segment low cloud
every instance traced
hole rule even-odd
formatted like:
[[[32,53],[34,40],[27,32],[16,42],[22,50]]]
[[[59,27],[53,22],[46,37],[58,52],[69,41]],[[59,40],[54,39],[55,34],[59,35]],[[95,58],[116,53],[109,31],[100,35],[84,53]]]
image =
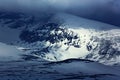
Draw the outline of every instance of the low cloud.
[[[65,11],[82,11],[89,10],[88,13],[95,10],[97,8],[101,8],[105,9],[106,8],[110,8],[115,10],[119,12],[120,5],[120,1],[118,0],[0,0],[0,9],[9,10],[33,10],[40,11],[49,10],[49,12],[51,8],[52,10]]]
[[[93,19],[101,21],[106,22],[111,24],[120,25],[120,23],[119,24],[118,20],[120,21],[120,0],[0,0],[0,10],[17,11],[24,11],[28,12],[26,11],[37,12],[55,12],[53,13],[60,12],[65,12],[70,13],[75,15],[80,16],[87,18]]]

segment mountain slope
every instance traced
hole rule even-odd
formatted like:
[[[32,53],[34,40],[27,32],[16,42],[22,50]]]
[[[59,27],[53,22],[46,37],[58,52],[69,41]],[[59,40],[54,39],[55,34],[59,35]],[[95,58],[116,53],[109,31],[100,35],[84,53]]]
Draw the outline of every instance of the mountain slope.
[[[1,37],[3,33],[1,35],[0,33],[1,42],[5,42],[5,43],[9,42],[9,45],[12,41],[13,45],[15,45],[21,47],[23,47],[22,51],[23,51],[29,55],[31,55],[39,58],[43,58],[47,60],[54,61],[59,61],[67,59],[74,58],[87,59],[97,61],[106,64],[106,63],[111,64],[113,64],[120,63],[119,61],[120,57],[120,30],[118,27],[111,25],[99,22],[86,19],[75,16],[68,14],[63,13],[59,14],[51,15],[51,17],[45,19],[48,19],[46,20],[41,23],[41,18],[37,18],[35,17],[35,21],[32,21],[33,23],[32,25],[30,20],[34,20],[33,18],[34,16],[30,17],[23,14],[19,14],[19,17],[12,17],[12,18],[6,14],[6,15],[2,15],[1,22],[0,30],[3,30],[1,29],[7,27],[11,30],[15,30],[16,31],[12,34],[16,34],[13,37],[9,36],[4,36],[5,38],[10,39],[6,42],[4,41],[2,37]],[[18,24],[14,21],[16,20],[23,20],[19,22],[24,22],[24,26],[18,27],[17,25],[14,27],[10,27],[8,25],[14,26],[12,23]],[[5,24],[6,16],[7,16],[7,20],[11,20],[10,22]],[[11,33],[8,29],[7,33],[8,32],[7,34],[11,34]],[[16,38],[15,43],[12,39]],[[2,25],[6,26],[4,27]]]
[[[102,23],[94,21],[88,20],[74,16],[67,14],[57,14],[46,24],[41,27],[35,29],[31,32],[29,33],[29,37],[25,36],[26,37],[22,38],[25,42],[27,42],[31,43],[30,47],[31,46],[36,45],[40,47],[36,48],[36,46],[34,47],[37,49],[31,53],[34,54],[34,52],[36,56],[41,56],[48,60],[57,61],[73,58],[78,58],[87,59],[91,60],[98,61],[105,64],[113,64],[120,63],[119,61],[120,57],[120,47],[119,49],[120,43],[120,30],[118,27],[107,24]],[[85,25],[79,26],[84,22]],[[38,45],[42,45],[43,46],[42,48]],[[28,39],[31,37],[32,39]],[[31,33],[33,34],[30,35],[30,33]],[[25,34],[24,32],[23,35]],[[32,42],[30,41],[32,40]],[[106,27],[107,26],[109,27]]]

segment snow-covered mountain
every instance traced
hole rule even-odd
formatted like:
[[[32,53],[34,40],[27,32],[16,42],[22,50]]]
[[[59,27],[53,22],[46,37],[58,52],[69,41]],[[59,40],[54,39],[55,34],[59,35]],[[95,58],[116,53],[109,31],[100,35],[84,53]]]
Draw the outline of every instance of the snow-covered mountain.
[[[120,28],[115,26],[95,21],[82,18],[68,14],[62,13],[56,14],[52,14],[48,16],[44,16],[40,17],[29,15],[25,15],[21,13],[17,14],[10,13],[6,13],[2,14],[1,12],[0,17],[0,42],[4,42],[5,43],[14,45],[23,48],[19,48],[17,49],[22,51],[26,54],[25,57],[26,59],[28,55],[33,56],[37,58],[43,58],[47,60],[54,61],[59,61],[68,59],[72,58],[76,58],[92,60],[100,62],[106,64],[119,64],[120,62]],[[7,34],[5,35],[3,37],[3,34]],[[44,22],[43,20],[44,17]]]

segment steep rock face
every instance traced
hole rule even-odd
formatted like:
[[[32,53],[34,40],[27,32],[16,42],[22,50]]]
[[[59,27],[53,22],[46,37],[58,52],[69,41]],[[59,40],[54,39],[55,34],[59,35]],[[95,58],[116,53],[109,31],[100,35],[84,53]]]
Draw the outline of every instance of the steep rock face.
[[[43,25],[43,26],[31,31],[27,30],[25,30],[21,33],[20,38],[22,40],[26,42],[31,43],[39,41],[43,41],[47,42],[48,41],[52,44],[60,42],[63,42],[66,38],[68,42],[68,43],[63,43],[67,45],[67,44],[72,43],[72,39],[78,39],[79,38],[77,34],[76,34],[72,31],[71,31],[66,28],[60,28],[58,24],[54,23],[50,23]],[[73,44],[75,47],[74,43]]]

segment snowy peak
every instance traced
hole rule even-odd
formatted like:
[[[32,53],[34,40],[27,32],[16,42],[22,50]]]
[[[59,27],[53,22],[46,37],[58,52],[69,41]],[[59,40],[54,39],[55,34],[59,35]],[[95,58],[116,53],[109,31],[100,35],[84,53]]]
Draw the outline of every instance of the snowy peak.
[[[106,30],[104,31],[92,29],[80,28],[76,29],[72,28],[65,28],[61,25],[54,23],[50,23],[46,24],[42,27],[37,28],[32,31],[29,31],[31,32],[27,34],[23,32],[20,36],[21,40],[29,43],[30,47],[31,45],[33,49],[34,48],[34,51],[31,51],[31,54],[34,54],[34,56],[42,57],[43,58],[52,61],[59,61],[72,58],[78,58],[91,60],[98,61],[102,63],[108,63],[112,64],[119,63],[120,49],[119,50],[120,43],[119,38],[120,40],[119,31],[120,33],[119,29]],[[35,48],[33,47],[35,46]],[[38,46],[40,47],[37,47]]]
[[[10,42],[12,41],[13,45],[20,46],[18,47],[23,47],[23,49],[18,48],[21,50],[30,57],[30,56],[34,56],[34,58],[43,58],[50,61],[59,61],[68,59],[72,58],[76,58],[92,60],[101,62],[102,63],[113,63],[111,64],[120,63],[120,56],[120,32],[120,28],[119,28],[115,26],[99,22],[82,18],[72,15],[63,13],[59,14],[45,16],[37,17],[28,15],[20,14],[16,14],[15,13],[16,17],[7,15],[10,13],[6,13],[4,14],[0,13],[0,18],[1,16],[0,23],[0,38],[1,38],[0,41],[5,43]],[[16,20],[19,22],[23,22],[22,25],[24,22],[24,26],[18,27],[17,25],[14,28],[14,24],[16,24]],[[2,31],[3,29],[6,30],[7,34],[4,39],[2,37],[3,37],[2,34],[4,33],[6,33]],[[10,34],[12,34],[10,36],[6,36],[9,34]],[[13,27],[9,27],[9,25],[13,26]],[[4,41],[5,38],[8,41]],[[12,13],[9,15],[13,15]],[[44,19],[44,21],[40,21]],[[13,34],[10,33],[13,32],[15,33],[11,33]],[[24,56],[27,57],[26,55]]]

